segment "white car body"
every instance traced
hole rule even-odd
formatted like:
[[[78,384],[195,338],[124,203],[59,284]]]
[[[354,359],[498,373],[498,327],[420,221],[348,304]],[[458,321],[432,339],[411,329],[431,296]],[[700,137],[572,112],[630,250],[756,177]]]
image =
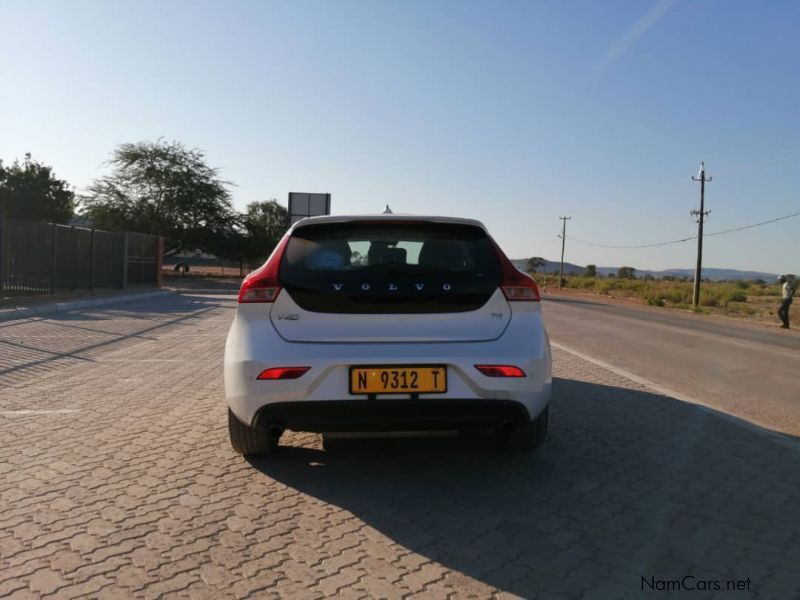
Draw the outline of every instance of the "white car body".
[[[536,419],[549,406],[551,386],[551,354],[537,289],[529,276],[515,270],[523,285],[535,291],[535,298],[508,300],[503,286],[498,286],[481,307],[463,312],[353,314],[303,309],[289,290],[272,280],[277,295],[264,302],[262,297],[252,302],[241,302],[248,284],[259,277],[259,270],[245,280],[225,348],[224,373],[226,398],[231,412],[244,426],[315,431],[415,430],[450,429]],[[350,395],[350,368],[355,365],[445,365],[447,372],[446,393]],[[482,223],[466,219],[388,215],[314,217],[297,222],[288,232],[260,272],[272,265],[273,280],[279,271],[277,265],[291,237],[320,225],[348,227],[355,223],[391,227],[393,223],[480,228],[491,241]],[[259,375],[267,369],[307,366],[305,374],[293,379],[259,380]],[[512,365],[524,371],[524,376],[504,377],[484,375],[475,365]],[[496,247],[499,259],[511,264]]]

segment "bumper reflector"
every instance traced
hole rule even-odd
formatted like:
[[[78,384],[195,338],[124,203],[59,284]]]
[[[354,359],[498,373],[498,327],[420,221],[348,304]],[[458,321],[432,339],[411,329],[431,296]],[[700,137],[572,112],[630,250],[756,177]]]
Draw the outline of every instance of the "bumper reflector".
[[[307,366],[301,367],[276,367],[266,369],[259,374],[257,378],[259,380],[276,380],[297,379],[311,369]]]
[[[476,369],[480,371],[483,374],[489,377],[525,377],[524,371],[518,367],[511,365],[474,365]]]

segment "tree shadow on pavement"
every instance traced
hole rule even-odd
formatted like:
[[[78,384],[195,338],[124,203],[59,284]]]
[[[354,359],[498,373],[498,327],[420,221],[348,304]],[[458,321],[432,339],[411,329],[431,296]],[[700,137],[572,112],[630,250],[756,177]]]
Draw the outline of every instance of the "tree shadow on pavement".
[[[3,376],[20,376],[33,369],[38,373],[77,361],[92,361],[114,349],[119,345],[133,339],[153,340],[172,328],[193,325],[193,321],[204,317],[207,312],[224,307],[221,300],[175,295],[117,305],[110,305],[9,322],[0,324],[0,382],[4,382]]]
[[[327,451],[285,445],[273,458],[250,460],[264,474],[301,492],[343,508],[408,550],[491,586],[528,598],[549,590],[567,597],[620,598],[641,596],[644,578],[679,579],[685,576],[722,581],[722,597],[795,598],[800,582],[796,576],[800,536],[797,509],[800,504],[800,453],[797,439],[747,429],[709,410],[649,392],[561,378],[555,381],[551,431],[545,447],[534,456],[496,452],[489,438],[476,437],[365,439],[343,440]],[[723,591],[728,579],[751,579],[746,596]],[[694,591],[693,598],[713,597],[713,593]]]
[[[164,308],[170,315],[197,314],[205,308],[213,308],[219,306],[221,300],[214,298],[191,295],[176,294],[156,298],[152,300],[145,299],[121,304],[112,304],[89,308],[56,313],[39,317],[41,319],[61,323],[79,321],[100,321],[118,318],[122,315],[126,317],[147,320],[163,320]]]

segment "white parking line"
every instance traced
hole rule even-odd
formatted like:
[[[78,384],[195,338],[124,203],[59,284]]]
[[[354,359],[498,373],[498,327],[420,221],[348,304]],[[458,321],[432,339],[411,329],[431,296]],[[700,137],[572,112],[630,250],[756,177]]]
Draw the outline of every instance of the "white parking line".
[[[144,358],[102,358],[100,359],[96,359],[92,362],[99,363],[128,363],[147,362],[160,363],[187,362],[182,359],[166,359]]]
[[[20,410],[1,411],[2,416],[12,416],[35,415],[62,414],[70,414],[80,412],[79,409],[60,409],[38,410],[28,410],[22,409]]]

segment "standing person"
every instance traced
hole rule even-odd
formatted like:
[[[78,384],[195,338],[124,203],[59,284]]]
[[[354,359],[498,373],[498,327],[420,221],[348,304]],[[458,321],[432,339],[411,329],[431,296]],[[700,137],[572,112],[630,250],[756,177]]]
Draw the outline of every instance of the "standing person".
[[[789,309],[792,303],[793,297],[796,290],[796,280],[794,276],[790,275],[781,275],[778,279],[779,282],[783,284],[782,289],[782,302],[778,311],[778,315],[782,322],[781,328],[789,329]]]

